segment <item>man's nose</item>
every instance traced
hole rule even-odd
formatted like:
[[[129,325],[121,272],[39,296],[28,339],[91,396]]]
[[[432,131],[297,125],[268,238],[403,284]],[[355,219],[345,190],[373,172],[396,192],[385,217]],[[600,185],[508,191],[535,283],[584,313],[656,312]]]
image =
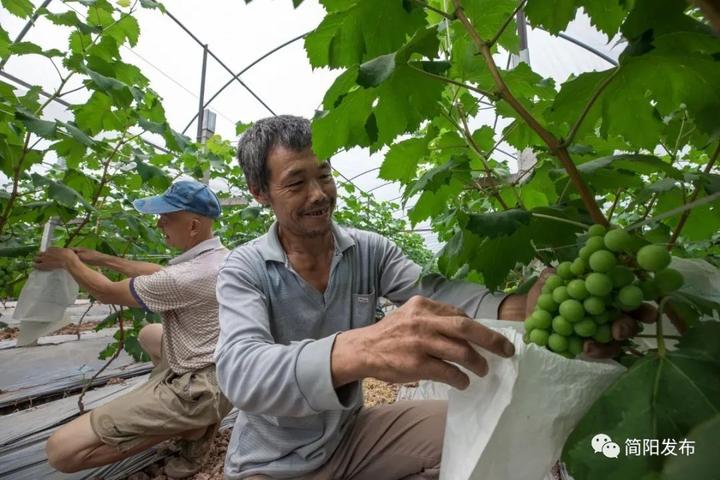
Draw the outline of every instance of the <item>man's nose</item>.
[[[310,195],[309,193],[310,201],[313,203],[326,199],[327,195],[324,190],[322,184],[316,180],[310,181]]]

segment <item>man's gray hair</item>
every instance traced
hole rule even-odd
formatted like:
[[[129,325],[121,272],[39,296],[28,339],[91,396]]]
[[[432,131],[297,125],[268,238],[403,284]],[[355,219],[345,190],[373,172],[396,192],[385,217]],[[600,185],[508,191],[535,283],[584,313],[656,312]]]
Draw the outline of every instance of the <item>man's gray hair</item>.
[[[267,165],[267,156],[274,147],[281,146],[296,151],[303,151],[311,146],[311,130],[310,121],[304,118],[290,115],[282,115],[263,119],[256,122],[241,136],[238,145],[237,157],[244,173],[247,183],[250,188],[262,193],[267,191],[270,175]]]

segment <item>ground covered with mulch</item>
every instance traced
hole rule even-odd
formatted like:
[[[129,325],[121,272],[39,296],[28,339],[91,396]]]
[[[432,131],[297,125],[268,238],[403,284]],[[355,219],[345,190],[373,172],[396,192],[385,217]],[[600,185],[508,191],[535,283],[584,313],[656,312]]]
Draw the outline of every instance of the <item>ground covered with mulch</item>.
[[[223,480],[223,463],[230,436],[230,430],[225,430],[216,436],[210,455],[204,466],[202,471],[193,476],[191,480]],[[390,384],[374,379],[366,379],[364,382],[364,395],[365,405],[369,406],[394,403],[400,386],[396,384]],[[163,467],[164,461],[152,465],[139,472],[129,476],[127,480],[168,480],[163,471]]]
[[[84,322],[79,325],[73,324],[69,324],[54,332],[50,333],[45,336],[66,335],[76,335],[82,332],[94,330],[96,326],[101,322],[99,321],[87,321],[89,322]],[[19,331],[19,327],[9,326],[0,329],[0,340],[11,340],[17,338]]]

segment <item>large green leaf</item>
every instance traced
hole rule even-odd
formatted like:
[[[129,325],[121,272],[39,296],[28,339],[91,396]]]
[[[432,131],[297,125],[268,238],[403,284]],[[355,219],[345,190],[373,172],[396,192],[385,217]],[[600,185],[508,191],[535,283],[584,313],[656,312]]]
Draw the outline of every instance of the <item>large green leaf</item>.
[[[27,18],[31,16],[34,11],[33,4],[28,0],[1,0],[2,6],[6,9],[12,14],[21,18]]]
[[[337,10],[331,11],[316,29],[305,39],[305,47],[312,67],[349,67],[384,54],[394,52],[405,43],[406,38],[425,25],[424,13],[421,7],[416,4],[399,0],[364,0],[349,2],[335,6]]]
[[[626,455],[623,447],[627,439],[684,439],[698,425],[718,415],[720,408],[720,322],[702,322],[690,330],[680,341],[676,350],[662,355],[651,353],[640,359],[614,384],[598,400],[569,437],[562,455],[572,476],[589,480],[613,478],[624,479],[658,478],[669,457]],[[618,461],[610,461],[604,456],[593,453],[590,442],[596,433],[604,433],[621,446],[621,453]],[[689,478],[711,478],[707,477],[684,477]]]
[[[693,445],[693,454],[680,454],[669,458],[663,470],[662,480],[685,480],[691,478],[715,480],[720,479],[720,457],[716,452],[717,440],[720,436],[720,413],[694,428],[687,436],[685,445]]]
[[[407,183],[414,178],[418,164],[423,158],[427,151],[428,141],[426,138],[412,138],[395,144],[391,146],[386,155],[379,173],[379,177],[386,180],[396,180],[403,183]]]

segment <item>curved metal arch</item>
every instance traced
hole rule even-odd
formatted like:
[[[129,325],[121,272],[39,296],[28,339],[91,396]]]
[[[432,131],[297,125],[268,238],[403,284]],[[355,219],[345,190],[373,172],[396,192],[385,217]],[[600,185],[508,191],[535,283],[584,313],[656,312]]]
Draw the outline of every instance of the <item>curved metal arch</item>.
[[[203,109],[207,108],[214,99],[236,80],[239,80],[239,77],[251,68],[278,51],[303,38],[311,32],[307,32],[303,34],[293,38],[274,48],[259,57],[235,75],[204,103]],[[182,131],[184,135],[193,123],[198,118],[199,114],[197,112]]]

